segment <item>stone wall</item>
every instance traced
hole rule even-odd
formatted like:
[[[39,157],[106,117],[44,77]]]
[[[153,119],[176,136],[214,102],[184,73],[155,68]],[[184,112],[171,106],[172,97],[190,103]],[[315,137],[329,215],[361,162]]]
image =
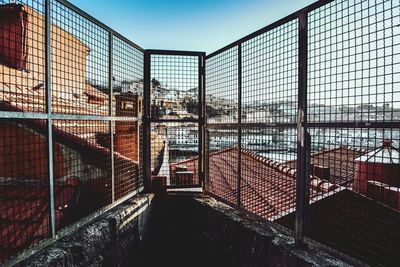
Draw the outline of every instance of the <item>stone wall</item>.
[[[210,240],[208,244],[222,256],[225,261],[226,266],[326,266],[366,266],[353,259],[339,253],[316,242],[308,243],[301,249],[295,246],[293,239],[287,231],[278,225],[264,221],[260,221],[258,218],[230,207],[210,197],[197,197],[192,200],[191,210],[190,214],[195,217],[191,219],[196,221],[203,236]],[[212,258],[208,261],[212,264]],[[191,201],[186,198],[186,202]]]
[[[17,266],[161,266],[199,266],[315,266],[367,266],[315,242],[306,244],[300,248],[295,246],[293,238],[280,226],[259,219],[253,216],[228,206],[210,197],[189,194],[175,193],[170,195],[159,196],[153,201],[152,195],[145,195],[136,197],[112,210],[97,220],[79,229],[21,263]]]
[[[153,194],[143,194],[135,197],[114,208],[100,217],[89,223],[79,228],[73,232],[21,262],[15,266],[104,266],[118,266],[125,257],[133,251],[141,251],[142,242],[145,238],[147,221],[151,209]]]

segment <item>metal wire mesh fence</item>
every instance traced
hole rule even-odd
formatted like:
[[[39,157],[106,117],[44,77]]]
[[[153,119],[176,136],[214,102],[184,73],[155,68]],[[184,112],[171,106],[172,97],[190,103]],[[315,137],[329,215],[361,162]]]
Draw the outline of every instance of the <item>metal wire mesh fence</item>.
[[[66,1],[28,1],[0,1],[0,116],[0,215],[0,263],[10,259],[29,248],[53,240],[75,228],[77,221],[87,221],[141,190],[143,185],[141,165],[142,159],[142,122],[143,72],[144,50]]]
[[[237,41],[207,56],[206,67],[206,105],[211,112],[207,112],[206,190],[229,203],[295,230],[296,241],[301,241],[305,235],[372,265],[395,266],[400,258],[400,237],[398,229],[400,225],[399,146],[400,20],[400,7],[397,1],[370,0],[366,1],[320,1]]]
[[[152,142],[151,146],[152,150],[151,162],[152,170],[152,176],[165,179],[165,186],[192,186],[199,185],[199,145],[198,140],[199,131],[197,123],[180,123],[154,123],[152,126]]]
[[[204,188],[209,193],[231,204],[295,230],[295,241],[302,242],[304,234],[370,264],[392,266],[400,261],[400,182],[399,177],[400,105],[400,3],[395,1],[375,0],[319,1],[209,55],[206,61],[204,53],[142,49],[119,34],[64,0],[36,0],[12,1],[0,0],[0,246],[0,263],[45,240],[51,240],[73,228],[75,223],[95,216],[141,190],[145,175],[151,184],[158,183],[162,186],[199,186],[205,178]]]
[[[147,102],[149,123],[145,126],[149,132],[150,149],[148,159],[149,170],[148,174],[153,184],[158,184],[167,187],[200,187],[203,165],[203,146],[202,137],[203,113],[204,71],[204,53],[200,52],[167,51],[159,50],[146,50],[149,58],[148,74],[145,78],[148,92]]]
[[[189,119],[198,118],[199,108],[200,104],[199,101],[199,61],[198,56],[170,55],[155,54],[151,56],[151,97],[152,113],[151,115],[153,119]]]

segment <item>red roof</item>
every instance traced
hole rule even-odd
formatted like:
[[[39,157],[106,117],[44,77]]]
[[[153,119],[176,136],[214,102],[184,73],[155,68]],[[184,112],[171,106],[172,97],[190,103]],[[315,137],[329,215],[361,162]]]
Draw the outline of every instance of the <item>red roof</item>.
[[[24,249],[28,248],[49,236],[49,207],[48,186],[38,182],[31,184],[33,179],[28,180],[22,179],[16,179],[14,184],[0,183],[0,263]],[[77,151],[84,157],[85,161],[101,168],[109,168],[110,150],[86,138],[83,138],[77,134],[73,127],[63,127],[53,126],[53,138],[54,142],[63,144]],[[57,179],[55,188],[56,220],[57,229],[71,223],[74,219],[73,215],[67,216],[65,215],[74,212],[74,203],[78,197],[78,190],[77,183],[71,184],[67,182],[73,178],[70,178],[64,183]],[[36,120],[26,119],[17,122],[41,134],[46,134],[47,129],[45,120]],[[138,162],[114,151],[115,169],[123,167],[128,171],[126,167],[137,168]],[[127,187],[126,180],[123,175],[116,174],[116,186],[122,188],[122,190],[116,190],[116,197],[120,197],[125,191]],[[23,111],[6,103],[0,103],[1,110],[16,111]],[[47,178],[41,181],[47,184]],[[103,186],[101,190],[108,189]],[[129,183],[134,183],[130,179]]]
[[[110,155],[110,150],[107,148],[89,140],[78,135],[80,132],[76,132],[74,127],[65,127],[53,125],[53,139],[57,142],[59,142],[67,146],[75,149],[81,152],[90,153],[90,158],[95,159],[98,157],[104,159],[108,159]],[[42,134],[46,134],[47,130],[46,121],[37,119],[27,119],[20,122],[27,125],[30,128]],[[119,153],[114,151],[114,160],[133,164],[138,166],[138,162],[127,157]],[[0,102],[0,110],[11,111],[25,111],[8,103]],[[94,163],[100,164],[103,162],[94,160]],[[98,122],[101,123],[108,123],[106,122]],[[85,129],[87,130],[87,126]]]
[[[280,163],[247,150],[242,150],[241,168],[241,175],[242,179],[241,188],[241,201],[244,208],[258,215],[270,220],[274,220],[292,212],[295,207],[296,181],[296,170],[284,163]],[[236,203],[237,173],[237,168],[238,152],[236,147],[215,152],[210,154],[209,159],[209,191],[223,198],[232,203]],[[311,175],[310,180],[310,195],[311,203],[333,193],[343,189],[339,186]],[[189,164],[190,162],[197,161],[197,157],[183,162],[188,168],[198,164]],[[190,170],[196,172],[196,169]]]
[[[352,184],[354,179],[354,160],[358,157],[366,153],[366,150],[355,148],[353,147],[341,146],[336,148],[332,149],[323,150],[311,155],[311,164],[317,166],[321,166],[329,168],[330,174],[329,181],[332,183],[343,186],[348,186]],[[286,162],[287,165],[291,167],[296,167],[296,160]]]
[[[49,194],[47,185],[0,185],[0,205],[1,209],[0,218],[0,262],[5,260],[17,252],[27,248],[49,236]],[[69,178],[64,185],[55,185],[56,226],[60,227],[62,223],[65,223],[66,218],[73,207],[77,198],[78,192],[78,184],[75,178]]]

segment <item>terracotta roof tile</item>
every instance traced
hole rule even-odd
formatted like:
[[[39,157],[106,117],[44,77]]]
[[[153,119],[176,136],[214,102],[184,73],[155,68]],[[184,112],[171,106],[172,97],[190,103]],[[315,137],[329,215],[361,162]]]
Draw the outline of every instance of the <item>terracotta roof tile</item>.
[[[296,192],[296,169],[285,163],[281,163],[257,154],[248,150],[242,150],[241,163],[241,174],[242,178],[241,189],[241,201],[244,208],[265,218],[270,220],[274,220],[290,212],[295,208]],[[236,204],[237,172],[238,151],[236,147],[222,150],[210,154],[209,159],[209,191],[214,194],[228,201]],[[334,191],[341,190],[339,186],[312,175],[310,178],[310,196],[311,202],[316,201],[326,196]],[[184,163],[188,166],[196,166],[196,164],[187,164],[198,160],[198,157],[174,164],[177,165]],[[197,171],[194,168],[189,171]]]
[[[330,171],[330,176],[329,181],[334,184],[342,186],[347,186],[352,184],[354,177],[354,160],[358,157],[366,152],[365,150],[351,147],[342,146],[332,149],[324,150],[311,155],[311,164],[321,166],[328,167]],[[295,167],[297,161],[289,161],[285,163],[289,166]]]
[[[53,129],[54,141],[62,143],[79,151],[90,152],[92,157],[98,156],[102,158],[109,158],[110,153],[109,149],[105,147],[81,137],[74,127],[61,127],[64,125],[57,126],[57,122]],[[40,133],[45,134],[47,130],[45,121],[36,119],[27,119],[21,122],[25,124],[29,127],[39,132]],[[117,160],[133,164],[138,165],[138,162],[127,157],[117,152],[114,152],[114,156],[115,160]],[[8,111],[24,111],[14,106],[8,103],[0,103],[0,109]],[[103,121],[98,123],[104,123]],[[97,127],[93,127],[94,130]]]

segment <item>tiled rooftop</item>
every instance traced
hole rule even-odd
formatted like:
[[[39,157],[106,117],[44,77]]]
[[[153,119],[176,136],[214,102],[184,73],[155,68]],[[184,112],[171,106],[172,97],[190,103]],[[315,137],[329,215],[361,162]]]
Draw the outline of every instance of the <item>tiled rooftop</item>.
[[[242,179],[241,188],[241,201],[246,209],[258,215],[270,220],[274,220],[284,215],[293,211],[295,207],[296,183],[296,171],[293,166],[293,162],[281,163],[256,154],[250,151],[242,149],[241,168],[241,175]],[[339,186],[349,184],[353,178],[347,171],[355,171],[351,163],[362,153],[362,151],[345,147],[341,147],[312,155],[313,164],[324,165],[330,163],[329,167],[335,167],[334,171],[330,176],[335,178],[330,181],[322,179],[314,175],[310,176],[310,201],[314,202],[343,189]],[[237,168],[238,152],[236,147],[211,153],[209,157],[209,176],[213,178],[210,179],[209,190],[213,193],[232,203],[237,203],[236,189],[237,187]],[[170,165],[183,166],[192,172],[197,173],[197,158],[173,164]],[[339,175],[346,175],[344,178]]]

